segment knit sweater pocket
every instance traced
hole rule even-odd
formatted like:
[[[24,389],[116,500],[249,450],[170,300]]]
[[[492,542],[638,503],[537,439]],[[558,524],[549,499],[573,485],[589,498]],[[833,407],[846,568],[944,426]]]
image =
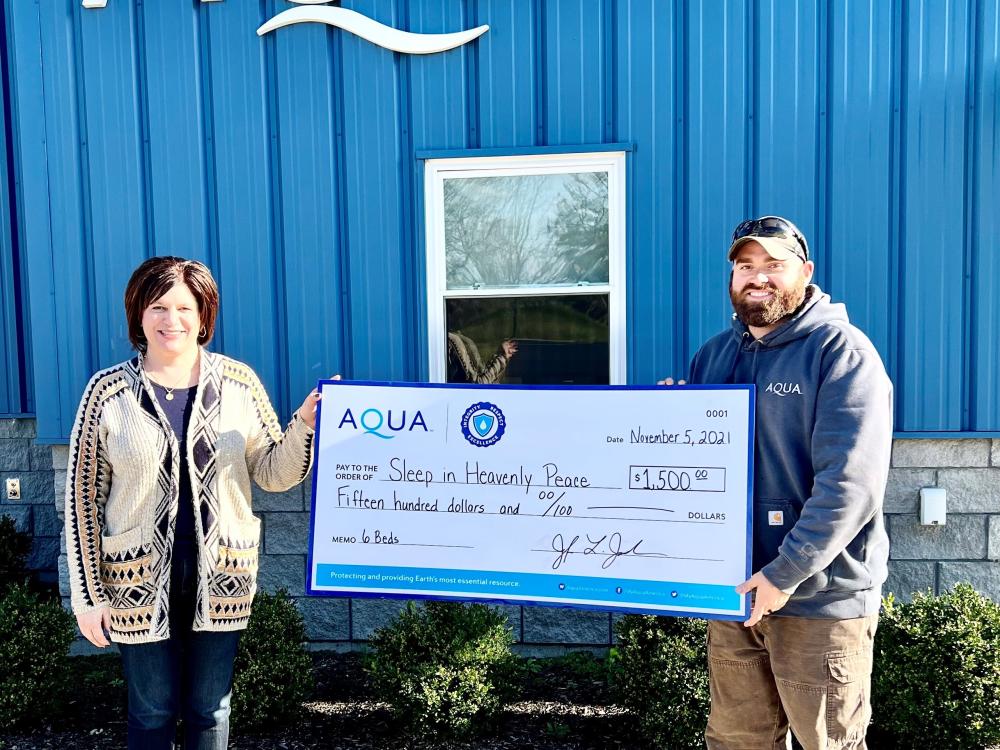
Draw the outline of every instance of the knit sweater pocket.
[[[209,595],[210,619],[216,623],[244,621],[249,618],[251,604],[256,590],[256,577],[258,566],[258,546],[260,523],[258,519],[254,518],[233,525],[229,531],[220,536],[216,568],[213,574]]]
[[[111,608],[111,630],[123,633],[147,632],[151,625],[155,593],[151,570],[151,545],[142,543],[141,529],[136,528],[120,534],[101,538],[100,577]]]

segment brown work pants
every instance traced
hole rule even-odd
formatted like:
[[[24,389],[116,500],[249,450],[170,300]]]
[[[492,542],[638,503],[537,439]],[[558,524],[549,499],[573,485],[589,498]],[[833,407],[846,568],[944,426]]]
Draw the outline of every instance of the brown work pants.
[[[870,719],[870,687],[874,635],[877,625],[877,615],[849,620],[832,620],[769,616],[750,629],[739,622],[717,621],[709,622],[708,639],[711,698],[711,711],[706,734],[708,750],[784,750],[789,728],[805,750],[866,750],[865,736]]]

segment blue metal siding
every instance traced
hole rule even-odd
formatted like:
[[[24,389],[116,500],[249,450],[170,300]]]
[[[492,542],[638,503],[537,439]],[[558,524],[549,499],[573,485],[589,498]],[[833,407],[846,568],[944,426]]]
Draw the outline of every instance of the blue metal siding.
[[[679,30],[671,5],[653,0],[632,0],[619,6],[615,25],[621,36],[617,41],[617,117],[615,125],[617,139],[636,144],[636,152],[629,155],[627,169],[629,256],[627,262],[627,299],[628,351],[638,354],[629,358],[628,378],[634,382],[648,382],[656,376],[675,375],[687,369],[676,344],[681,318],[671,313],[679,307],[686,284],[678,271],[678,259],[683,255],[683,239],[677,227],[678,146],[677,103],[673,94]]]
[[[202,79],[201,39],[203,31],[196,8],[190,4],[172,3],[143,3],[139,17],[145,52],[143,59],[147,139],[146,143],[149,238],[153,250],[160,254],[172,254],[214,264],[209,218],[210,183],[205,151],[207,122],[203,110],[204,85]],[[178,127],[179,122],[189,123],[189,127]]]
[[[506,0],[476,0],[474,24],[490,23],[490,31],[476,42],[477,79],[471,86],[475,92],[478,115],[477,129],[480,148],[522,147],[535,145],[538,132],[538,90],[541,84],[536,69],[538,65],[537,52],[541,18],[534,12],[532,3]]]
[[[11,187],[14,183],[13,164],[8,156],[11,145],[8,141],[8,114],[5,103],[0,100],[0,413],[16,414],[28,412],[31,408],[23,377],[30,371],[30,362],[25,359],[26,329],[23,324],[26,320],[21,294],[24,290],[15,229],[16,195],[12,195]],[[7,45],[5,40],[0,48],[6,55]],[[8,98],[6,91],[4,99]]]
[[[900,236],[904,259],[901,275],[901,342],[903,367],[897,374],[898,396],[902,405],[901,429],[954,430],[962,428],[967,372],[963,366],[964,324],[967,314],[964,275],[964,231],[956,231],[956,221],[963,227],[965,214],[965,129],[969,6],[967,1],[920,3],[904,22],[905,73],[902,82],[905,93],[902,199],[904,207]]]
[[[336,89],[336,57],[340,48],[322,27],[302,25],[275,39],[277,104],[279,141],[279,176],[284,267],[284,303],[288,323],[281,335],[288,368],[288,408],[296,408],[304,394],[303,389],[320,378],[329,377],[342,359],[344,343],[344,304],[342,276],[343,245],[341,234],[342,192],[338,186],[343,129]]]
[[[436,34],[489,23],[491,31],[469,46],[430,56],[397,55],[337,29],[301,24],[258,39],[256,26],[287,6],[278,0],[166,3],[111,0],[103,11],[84,10],[77,0],[29,3],[6,0],[17,166],[22,177],[17,238],[0,236],[0,333],[8,343],[17,325],[13,289],[30,301],[34,388],[47,394],[36,406],[41,440],[65,440],[83,383],[92,371],[128,355],[121,291],[135,263],[154,254],[179,254],[207,261],[218,277],[224,298],[215,348],[253,364],[286,417],[317,378],[339,371],[351,377],[413,379],[425,372],[423,183],[416,152],[628,143],[628,377],[634,383],[683,373],[696,346],[728,324],[726,245],[732,225],[751,214],[777,212],[794,218],[810,239],[819,279],[881,350],[898,389],[897,428],[909,432],[1000,432],[1000,281],[999,0],[842,0],[675,0],[345,0],[343,5],[397,27]],[[5,373],[0,399],[25,401],[24,388]],[[13,246],[26,268],[27,290],[13,277]]]
[[[894,338],[890,330],[889,308],[896,303],[891,237],[893,181],[892,177],[893,113],[892,71],[893,59],[893,6],[881,0],[857,0],[849,3],[832,3],[828,45],[830,64],[827,72],[829,87],[824,104],[828,118],[825,234],[811,237],[812,246],[824,250],[819,272],[823,284],[845,303],[852,321],[866,332],[880,352],[887,353]],[[890,358],[886,363],[891,369],[894,363]]]
[[[971,272],[973,283],[972,331],[970,345],[972,356],[973,407],[970,428],[984,430],[997,429],[1000,424],[1000,298],[997,281],[1000,277],[1000,2],[982,3],[978,9],[974,93],[975,91],[974,134],[969,146],[971,185]]]
[[[84,295],[92,300],[94,354],[98,365],[121,360],[129,351],[127,327],[123,312],[123,291],[133,268],[146,258],[147,230],[145,190],[145,152],[142,141],[144,114],[141,99],[142,87],[138,59],[144,52],[136,33],[137,18],[131,3],[110,3],[106,15],[78,14],[76,18],[79,43],[76,61],[82,136],[83,158],[86,163],[87,220],[90,231],[85,247],[91,268]]]
[[[752,171],[750,134],[753,120],[752,95],[752,3],[723,0],[706,0],[688,6],[685,61],[687,66],[685,107],[686,141],[681,165],[685,172],[678,194],[684,205],[685,232],[680,249],[686,257],[686,273],[681,277],[688,315],[677,316],[685,327],[685,339],[674,372],[686,372],[688,357],[698,345],[722,329],[732,312],[727,291],[728,269],[724,253],[734,224],[750,214],[749,187]]]

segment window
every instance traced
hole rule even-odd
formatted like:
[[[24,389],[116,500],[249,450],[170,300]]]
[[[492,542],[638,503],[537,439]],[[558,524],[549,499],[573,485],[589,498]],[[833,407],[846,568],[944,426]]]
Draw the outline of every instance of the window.
[[[624,151],[575,154],[430,159],[425,166],[427,250],[429,372],[431,381],[533,384],[604,384],[625,382],[624,264]]]

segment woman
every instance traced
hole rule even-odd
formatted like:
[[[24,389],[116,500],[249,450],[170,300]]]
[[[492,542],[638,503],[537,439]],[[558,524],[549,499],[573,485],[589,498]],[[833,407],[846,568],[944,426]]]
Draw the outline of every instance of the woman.
[[[118,642],[128,686],[128,747],[150,749],[172,747],[178,717],[183,719],[186,748],[227,748],[234,657],[240,632],[246,627],[255,590],[260,522],[251,512],[251,480],[276,493],[300,483],[310,469],[318,393],[311,392],[283,434],[260,380],[247,365],[201,348],[212,339],[219,301],[217,285],[205,265],[173,256],[147,259],[133,272],[124,296],[129,338],[138,356],[93,375],[83,395],[71,437],[66,498],[66,536],[73,609],[83,636],[100,648]]]

